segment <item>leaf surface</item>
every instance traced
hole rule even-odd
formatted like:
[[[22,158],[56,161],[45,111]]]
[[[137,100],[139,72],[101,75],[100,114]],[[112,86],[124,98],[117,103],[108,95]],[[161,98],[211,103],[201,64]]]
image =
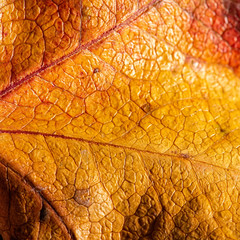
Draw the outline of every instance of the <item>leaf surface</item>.
[[[0,49],[3,54],[0,63],[0,85],[2,90],[0,104],[0,178],[1,184],[0,231],[4,239],[240,239],[239,221],[240,133],[240,103],[239,99],[240,85],[239,77],[240,55],[239,11],[237,1],[231,3],[219,0],[209,1],[124,1],[37,0],[13,1],[4,0],[1,4],[1,28]]]

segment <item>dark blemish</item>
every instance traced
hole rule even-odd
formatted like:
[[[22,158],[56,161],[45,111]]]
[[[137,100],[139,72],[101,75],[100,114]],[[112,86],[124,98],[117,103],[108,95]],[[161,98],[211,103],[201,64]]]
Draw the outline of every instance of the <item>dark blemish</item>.
[[[0,240],[3,240],[3,238],[1,234],[0,235]]]
[[[226,131],[228,130],[221,128],[220,128],[220,132],[224,134],[225,138],[226,137],[231,133]]]
[[[93,73],[97,73],[100,72],[99,68],[95,68],[93,71]]]
[[[228,136],[229,135],[229,131],[228,133],[227,130],[220,127],[220,131],[222,134],[223,132],[225,136]]]
[[[147,103],[142,106],[141,107],[142,110],[146,113],[148,113],[151,109],[151,105],[148,103]]]
[[[45,221],[48,214],[48,212],[44,204],[43,204],[41,209],[40,212],[40,222],[44,222]]]
[[[89,190],[87,189],[79,189],[75,191],[74,200],[81,205],[83,205],[87,207],[89,207],[91,204],[90,196],[89,194]]]
[[[220,132],[225,133],[226,131],[222,128],[220,128]]]
[[[81,78],[87,77],[86,76],[86,74],[84,72],[80,72],[78,77]]]
[[[190,158],[191,157],[187,154],[185,154],[181,153],[180,156],[186,159]]]

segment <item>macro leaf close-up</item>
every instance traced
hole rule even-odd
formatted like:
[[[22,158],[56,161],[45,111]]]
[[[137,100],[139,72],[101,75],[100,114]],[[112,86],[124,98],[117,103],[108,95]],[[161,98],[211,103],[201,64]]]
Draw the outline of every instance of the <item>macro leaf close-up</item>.
[[[7,240],[141,240],[205,239],[212,240],[240,240],[240,0],[32,0],[0,0],[0,239]]]

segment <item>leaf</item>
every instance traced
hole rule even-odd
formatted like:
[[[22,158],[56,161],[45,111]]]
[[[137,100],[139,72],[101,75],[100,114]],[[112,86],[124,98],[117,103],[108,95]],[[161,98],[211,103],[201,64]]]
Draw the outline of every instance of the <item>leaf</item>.
[[[1,16],[0,47],[1,51],[0,74],[1,95],[0,108],[0,199],[0,232],[4,240],[9,239],[240,239],[239,221],[240,161],[240,117],[240,80],[240,43],[238,3],[218,0],[204,1],[152,0],[127,1],[31,0],[4,0],[0,2]]]

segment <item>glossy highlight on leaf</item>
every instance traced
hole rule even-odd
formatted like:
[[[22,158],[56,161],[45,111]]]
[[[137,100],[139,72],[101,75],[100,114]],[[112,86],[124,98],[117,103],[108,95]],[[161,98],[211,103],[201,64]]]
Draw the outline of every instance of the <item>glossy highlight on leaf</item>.
[[[0,182],[0,234],[4,240],[15,239],[203,239],[240,239],[240,150],[240,80],[240,10],[238,1],[212,0],[201,1],[169,0],[114,0],[3,0],[0,4]]]

